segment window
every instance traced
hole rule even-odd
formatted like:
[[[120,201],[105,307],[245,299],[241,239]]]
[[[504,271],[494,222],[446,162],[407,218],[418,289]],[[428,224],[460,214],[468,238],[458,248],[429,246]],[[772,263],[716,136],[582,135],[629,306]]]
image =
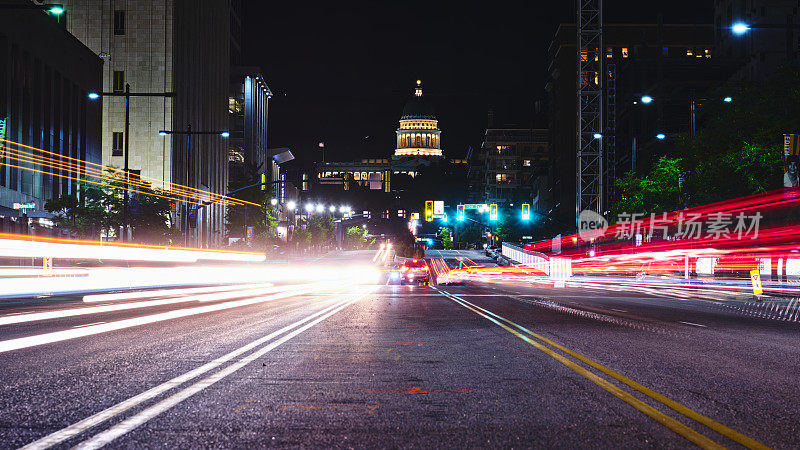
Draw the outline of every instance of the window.
[[[628,58],[629,54],[628,53],[628,48],[624,47],[622,49],[622,57],[624,58]]]
[[[523,166],[528,167],[532,166],[531,165],[531,160],[527,159],[523,161]]]
[[[686,56],[693,56],[693,53],[692,49],[687,49],[686,52]]]
[[[662,47],[662,55],[665,56],[669,56],[669,52],[668,47],[664,47],[663,49]]]
[[[496,181],[499,182],[507,182],[508,180],[508,175],[505,173],[497,173],[496,176]]]
[[[613,56],[613,51],[612,47],[607,47],[606,50],[606,58],[612,58]]]
[[[112,156],[123,156],[124,142],[124,137],[122,132],[112,132]]]
[[[125,35],[125,11],[119,10],[114,12],[114,26],[113,35]]]
[[[113,84],[112,88],[113,92],[117,93],[124,92],[125,88],[125,80],[124,71],[113,71]]]

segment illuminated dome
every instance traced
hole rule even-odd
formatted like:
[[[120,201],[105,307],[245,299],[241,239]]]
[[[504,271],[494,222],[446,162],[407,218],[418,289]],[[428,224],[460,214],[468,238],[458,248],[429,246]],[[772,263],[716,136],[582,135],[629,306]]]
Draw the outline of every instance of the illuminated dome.
[[[399,123],[399,127],[396,132],[397,136],[397,145],[394,156],[419,156],[442,157],[440,142],[441,132],[438,128],[438,121],[431,105],[424,100],[422,93],[422,81],[417,79],[413,97],[405,105]]]

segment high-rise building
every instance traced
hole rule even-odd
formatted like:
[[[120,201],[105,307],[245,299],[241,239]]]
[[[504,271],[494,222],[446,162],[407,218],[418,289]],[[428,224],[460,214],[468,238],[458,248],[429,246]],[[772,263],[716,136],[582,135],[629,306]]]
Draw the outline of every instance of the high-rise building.
[[[199,0],[188,2],[169,0],[64,0],[66,28],[103,59],[103,91],[121,94],[129,84],[131,92],[174,93],[174,97],[135,97],[130,100],[129,168],[147,179],[164,180],[153,184],[169,189],[173,183],[225,195],[228,182],[227,167],[228,155],[227,142],[217,134],[159,136],[159,130],[204,132],[227,131],[229,121],[228,112],[229,69],[231,45],[231,17],[229,0]],[[102,99],[103,107],[102,164],[123,167],[124,97],[109,96]],[[195,244],[204,246],[220,242],[224,230],[223,207],[215,204],[202,209],[197,216]],[[184,222],[175,216],[176,223]]]
[[[50,233],[52,215],[43,209],[47,200],[66,194],[77,194],[76,183],[86,173],[87,165],[101,163],[100,132],[101,125],[100,106],[88,100],[88,93],[101,88],[102,61],[98,56],[59,25],[54,17],[41,10],[27,9],[0,13],[0,124],[0,145],[0,232],[27,232],[29,224],[35,234]],[[66,167],[60,163],[75,164],[75,167]]]

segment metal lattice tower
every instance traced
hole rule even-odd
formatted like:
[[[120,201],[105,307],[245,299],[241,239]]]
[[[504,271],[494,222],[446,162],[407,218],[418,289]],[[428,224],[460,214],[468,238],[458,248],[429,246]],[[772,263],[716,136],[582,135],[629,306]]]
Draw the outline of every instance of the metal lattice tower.
[[[604,172],[604,184],[605,188],[604,205],[610,205],[613,196],[617,162],[616,155],[616,143],[615,139],[616,131],[616,65],[610,62],[606,67],[607,78],[605,87],[606,91],[606,130],[603,135],[603,139],[605,146],[605,154],[603,162]]]
[[[604,130],[603,121],[603,84],[605,76],[603,71],[602,20],[602,0],[577,0],[578,11],[577,22],[577,111],[576,217],[583,210],[592,210],[601,215],[603,210],[603,138],[594,136],[601,135]]]

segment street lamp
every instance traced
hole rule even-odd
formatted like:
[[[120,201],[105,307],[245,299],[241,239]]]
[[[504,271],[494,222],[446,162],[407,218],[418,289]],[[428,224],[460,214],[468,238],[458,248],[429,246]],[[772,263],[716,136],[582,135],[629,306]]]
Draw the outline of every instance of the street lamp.
[[[750,30],[750,26],[742,22],[737,22],[737,23],[732,24],[731,29],[735,35],[742,35]]]
[[[188,204],[190,200],[189,186],[190,182],[190,140],[192,135],[217,135],[226,139],[229,135],[229,132],[224,130],[212,131],[192,131],[191,124],[187,124],[186,130],[159,130],[158,134],[161,136],[174,135],[186,135],[186,148],[185,167],[186,171],[185,186],[187,188],[186,197],[184,208],[183,220],[184,226],[184,245],[186,245],[188,237],[189,220],[188,219],[189,209]],[[127,129],[125,134],[126,144],[126,168],[127,166]],[[126,84],[126,91],[130,87]]]
[[[661,140],[665,139],[666,135],[663,133],[657,133],[655,137],[660,140]]]
[[[291,201],[287,202],[286,206],[288,210],[293,211],[296,209],[296,204],[294,201]]]
[[[307,213],[310,213],[314,211],[314,205],[310,203],[305,205],[305,209]]]
[[[334,213],[336,211],[336,207],[332,205],[329,208],[329,212],[332,213]]]
[[[64,9],[63,4],[48,3],[46,4],[35,4],[31,3],[29,4],[9,4],[0,5],[0,9],[17,9],[15,10],[31,9],[40,10],[48,12],[54,15],[59,16],[64,13]]]
[[[727,103],[729,103],[733,101],[732,97],[728,96],[727,96],[723,98],[723,101]]]
[[[275,198],[273,198],[270,200],[270,204],[273,206],[276,206],[278,202],[279,201]]]
[[[601,139],[603,137],[601,133],[596,132],[596,133],[593,134],[593,137],[596,139]]]
[[[317,204],[316,207],[316,212],[321,213],[324,211],[324,205],[322,204]]]
[[[124,187],[123,210],[123,229],[121,238],[123,242],[127,240],[128,226],[128,218],[129,200],[128,196],[129,184],[129,144],[130,112],[129,108],[130,102],[130,97],[174,97],[174,93],[170,92],[156,93],[140,93],[142,92],[132,93],[130,90],[130,84],[126,83],[124,92],[105,92],[101,93],[93,92],[86,94],[90,100],[96,100],[102,97],[125,97],[124,128],[124,172],[125,178]]]
[[[641,102],[644,104],[648,104],[652,102],[653,100],[653,98],[651,96],[647,95],[641,97]]]

